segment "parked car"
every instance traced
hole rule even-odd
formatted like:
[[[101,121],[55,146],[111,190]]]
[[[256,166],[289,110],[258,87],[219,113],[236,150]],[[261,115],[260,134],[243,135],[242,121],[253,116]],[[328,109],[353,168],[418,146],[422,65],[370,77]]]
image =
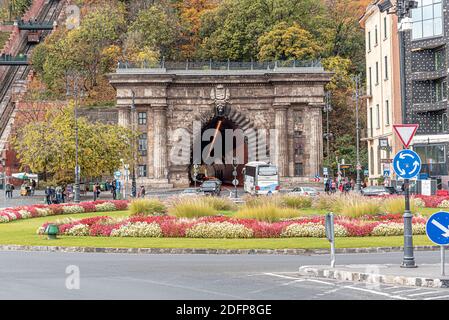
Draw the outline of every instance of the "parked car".
[[[288,193],[292,195],[305,196],[309,196],[314,197],[318,195],[319,195],[319,193],[315,188],[311,187],[296,187],[290,192]]]
[[[180,195],[182,197],[192,197],[204,195],[204,193],[199,190],[201,189],[195,188],[188,188],[184,190],[183,191]]]
[[[395,189],[393,187],[377,186],[369,186],[361,190],[363,196],[382,196],[389,195],[397,193]]]
[[[200,191],[207,195],[219,196],[221,192],[221,181],[217,180],[208,180],[203,182],[200,188]]]

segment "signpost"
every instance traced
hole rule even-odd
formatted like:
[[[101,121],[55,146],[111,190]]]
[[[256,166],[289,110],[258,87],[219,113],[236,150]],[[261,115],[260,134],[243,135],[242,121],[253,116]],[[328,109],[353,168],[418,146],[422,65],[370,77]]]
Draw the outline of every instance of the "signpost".
[[[238,197],[237,187],[239,183],[238,179],[237,178],[238,173],[237,172],[238,164],[238,160],[237,158],[233,158],[233,174],[232,172],[234,179],[233,178],[234,192],[234,198],[237,199]]]
[[[429,218],[426,224],[426,233],[429,239],[436,244],[440,246],[441,258],[441,275],[445,277],[445,246],[449,244],[449,212],[441,211],[434,214]]]
[[[404,253],[401,267],[408,268],[417,268],[414,257],[413,243],[412,220],[413,216],[410,210],[410,196],[409,187],[410,179],[415,177],[420,173],[421,167],[421,159],[416,153],[408,149],[419,126],[418,124],[403,124],[399,125],[393,125],[394,129],[404,146],[404,150],[399,151],[393,159],[393,169],[398,177],[404,179],[405,210],[403,215],[404,221]]]
[[[329,241],[331,246],[331,267],[334,268],[335,266],[335,244],[334,223],[334,214],[332,213],[328,213],[325,217],[325,233],[326,237]]]

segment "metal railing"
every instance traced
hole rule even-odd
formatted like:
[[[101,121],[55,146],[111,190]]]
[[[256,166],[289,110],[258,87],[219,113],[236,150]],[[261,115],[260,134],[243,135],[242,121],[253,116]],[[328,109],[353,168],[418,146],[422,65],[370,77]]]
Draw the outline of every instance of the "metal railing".
[[[275,70],[281,68],[322,68],[322,64],[319,60],[299,61],[295,60],[277,61],[252,61],[248,62],[226,61],[190,61],[188,60],[183,62],[167,61],[162,60],[157,62],[153,62],[145,61],[137,63],[138,62],[120,61],[118,63],[118,69],[154,69],[177,70],[258,70]]]

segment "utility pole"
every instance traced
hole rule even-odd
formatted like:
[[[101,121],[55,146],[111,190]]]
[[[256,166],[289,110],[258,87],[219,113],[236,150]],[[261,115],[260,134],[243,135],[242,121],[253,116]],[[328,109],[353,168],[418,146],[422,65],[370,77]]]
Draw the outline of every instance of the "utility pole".
[[[356,188],[355,188],[357,192],[361,192],[361,174],[360,151],[360,135],[359,112],[359,107],[360,83],[361,79],[360,75],[355,75],[353,79],[355,83],[355,93],[354,95],[356,107],[356,163],[357,161],[356,168]]]
[[[329,114],[331,110],[332,112],[331,101],[331,92],[327,91],[325,95],[325,103],[324,112],[326,112],[326,134],[324,135],[326,139],[326,157],[328,162],[328,166],[330,163],[330,139],[332,135],[329,131],[330,124],[329,121]]]
[[[406,60],[405,54],[404,33],[410,31],[412,28],[412,24],[410,16],[410,11],[418,7],[418,2],[413,0],[397,0],[395,13],[398,18],[398,23],[400,55],[400,73],[401,95],[401,102],[403,123],[406,123],[407,115],[406,100],[406,75],[405,64]],[[415,262],[413,244],[412,221],[413,215],[410,210],[410,206],[409,179],[404,179],[405,209],[403,217],[404,221],[404,253],[401,267],[408,268],[416,268],[417,266]],[[383,3],[377,4],[381,12],[390,11],[388,10],[394,6],[390,1],[384,1]]]

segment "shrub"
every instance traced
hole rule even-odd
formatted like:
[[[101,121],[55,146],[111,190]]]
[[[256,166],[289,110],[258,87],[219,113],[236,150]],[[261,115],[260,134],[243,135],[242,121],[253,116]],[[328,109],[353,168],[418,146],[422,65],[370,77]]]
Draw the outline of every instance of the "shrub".
[[[150,223],[150,224],[143,222],[138,222],[134,223],[128,223],[119,227],[119,228],[112,230],[110,234],[113,237],[162,237],[162,231],[160,227],[157,223]]]
[[[309,208],[312,206],[312,201],[311,197],[303,196],[291,196],[287,195],[282,197],[282,201],[285,206],[287,207],[296,209]]]
[[[165,205],[159,200],[155,198],[151,198],[153,199],[136,199],[132,201],[129,207],[132,216],[133,215],[147,215],[160,214],[165,213],[166,209]]]
[[[253,231],[243,225],[239,224],[235,224],[228,222],[220,222],[216,223],[201,223],[197,224],[190,228],[186,232],[186,237],[193,238],[251,238],[253,235]]]
[[[235,216],[236,218],[245,219],[255,219],[261,221],[271,222],[278,221],[282,219],[294,218],[300,216],[300,213],[296,210],[289,208],[281,208],[273,204],[265,204],[260,206],[254,207],[250,207],[246,206],[237,212]]]
[[[211,216],[216,214],[217,212],[211,204],[201,198],[193,198],[191,199],[186,199],[182,201],[179,201],[172,206],[169,210],[169,214],[177,217],[194,218],[198,217]]]

